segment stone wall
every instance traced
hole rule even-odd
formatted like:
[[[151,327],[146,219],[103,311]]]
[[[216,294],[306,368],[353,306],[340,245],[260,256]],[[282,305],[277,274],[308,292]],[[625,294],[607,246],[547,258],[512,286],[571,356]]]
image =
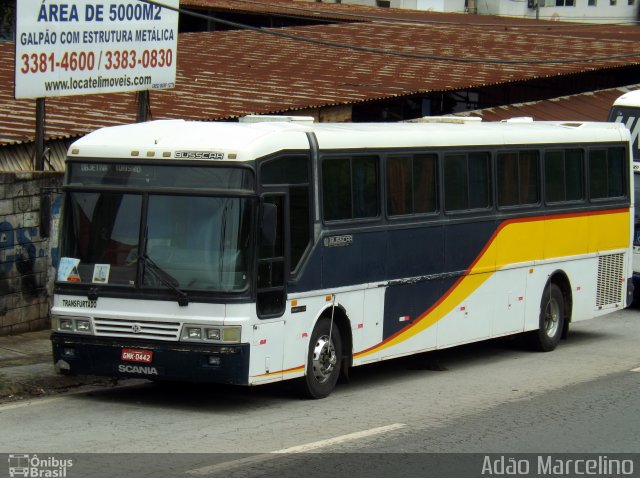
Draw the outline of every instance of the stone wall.
[[[59,193],[63,177],[63,173],[47,172],[19,172],[17,173],[0,173],[0,335],[10,335],[42,329],[49,327],[48,311],[54,276],[52,265],[57,258],[57,225],[59,220],[62,197]]]

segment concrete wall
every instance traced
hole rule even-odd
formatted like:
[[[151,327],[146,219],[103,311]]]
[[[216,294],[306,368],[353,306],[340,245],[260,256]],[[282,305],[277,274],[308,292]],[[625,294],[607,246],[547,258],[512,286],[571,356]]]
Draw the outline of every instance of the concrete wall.
[[[419,10],[424,11],[448,12],[465,13],[465,4],[464,0],[391,0],[391,7]]]
[[[50,295],[54,277],[52,262],[57,256],[57,225],[60,214],[62,196],[56,192],[62,184],[63,174],[52,172],[20,172],[18,173],[0,173],[0,335],[11,335],[49,327],[48,311]],[[49,213],[50,227],[46,227],[47,214],[41,215],[41,205],[44,213]],[[45,219],[45,223],[41,224],[41,219]]]

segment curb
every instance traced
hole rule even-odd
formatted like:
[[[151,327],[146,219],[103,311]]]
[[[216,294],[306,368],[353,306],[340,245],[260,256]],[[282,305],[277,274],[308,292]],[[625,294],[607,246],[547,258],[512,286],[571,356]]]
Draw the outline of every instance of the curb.
[[[109,378],[90,376],[68,376],[57,374],[52,363],[37,363],[35,364],[25,365],[7,368],[0,368],[0,403],[16,401],[28,398],[41,397],[65,393],[71,390],[87,386],[98,386],[109,388],[115,386],[115,381]]]

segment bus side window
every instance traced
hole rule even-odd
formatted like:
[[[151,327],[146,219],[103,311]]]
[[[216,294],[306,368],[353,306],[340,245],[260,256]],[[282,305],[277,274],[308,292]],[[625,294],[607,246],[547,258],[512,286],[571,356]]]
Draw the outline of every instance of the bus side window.
[[[546,202],[559,202],[576,201],[584,199],[584,154],[582,149],[568,149],[566,150],[550,151],[545,153],[544,157],[545,167],[545,180]]]
[[[500,152],[497,157],[497,180],[498,206],[512,206],[537,204],[539,201],[539,152],[534,150],[527,150],[525,151],[516,151]]]
[[[437,154],[423,154],[421,155],[388,157],[386,164],[387,188],[387,209],[390,216],[437,212]]]
[[[379,213],[378,194],[378,156],[356,156],[354,157],[328,158],[322,162],[323,217],[325,221],[372,218],[376,217]]]
[[[490,154],[486,152],[474,152],[466,153],[452,153],[444,155],[444,174],[445,208],[448,212],[475,209],[485,209],[491,206],[490,189]]]
[[[622,148],[607,148],[605,149],[591,149],[589,152],[589,169],[590,199],[602,199],[620,197],[626,196],[625,177],[625,150]]]

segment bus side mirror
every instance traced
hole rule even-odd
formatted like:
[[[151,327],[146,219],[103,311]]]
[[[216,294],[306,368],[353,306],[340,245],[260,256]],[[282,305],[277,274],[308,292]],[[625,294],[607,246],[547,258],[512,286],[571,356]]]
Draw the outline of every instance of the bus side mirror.
[[[267,203],[263,203],[261,207],[261,236],[263,244],[269,247],[273,247],[276,243],[277,231],[277,207],[275,204]]]

